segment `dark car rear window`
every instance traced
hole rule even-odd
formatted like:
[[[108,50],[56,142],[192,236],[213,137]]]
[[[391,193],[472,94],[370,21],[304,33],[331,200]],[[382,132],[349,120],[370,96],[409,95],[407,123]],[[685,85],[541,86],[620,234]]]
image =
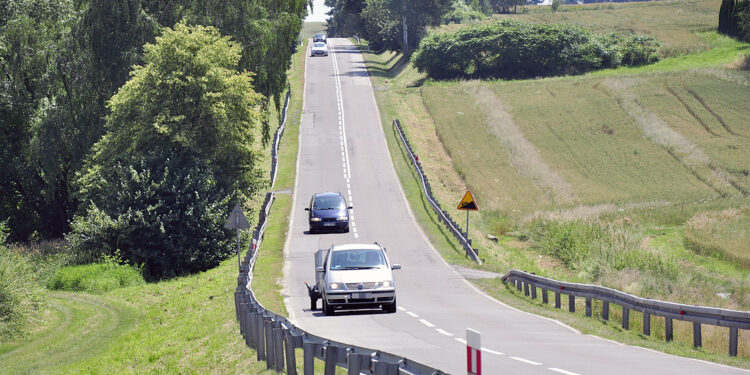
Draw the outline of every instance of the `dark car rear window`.
[[[344,200],[339,196],[333,196],[329,197],[315,197],[313,205],[313,209],[317,210],[334,209],[344,209],[346,208]]]

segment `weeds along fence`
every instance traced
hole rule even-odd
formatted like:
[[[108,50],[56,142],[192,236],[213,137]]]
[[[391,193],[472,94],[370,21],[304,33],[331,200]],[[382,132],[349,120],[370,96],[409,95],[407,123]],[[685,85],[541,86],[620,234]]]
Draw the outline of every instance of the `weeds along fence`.
[[[447,212],[443,210],[440,204],[434,196],[430,184],[416,155],[413,151],[409,142],[398,119],[393,119],[393,125],[398,133],[404,147],[407,152],[420,180],[421,187],[427,199],[437,216],[439,221],[445,224],[454,236],[462,245],[468,258],[469,255],[478,264],[482,263],[476,251],[471,245],[471,240],[468,239],[468,233],[462,232],[459,226]]]
[[[241,264],[235,296],[236,317],[240,324],[240,331],[247,346],[257,351],[257,361],[266,361],[268,369],[293,375],[298,373],[296,349],[302,349],[302,372],[306,375],[315,374],[315,359],[324,361],[323,374],[334,375],[338,366],[347,369],[347,374],[395,375],[400,374],[427,375],[442,375],[446,373],[403,357],[386,352],[346,344],[311,334],[295,326],[285,318],[265,308],[255,297],[251,287],[253,271],[267,224],[267,220],[275,197],[273,191],[266,194],[262,209],[259,213],[258,223],[253,233],[250,246]],[[276,175],[278,143],[284,128],[285,119],[274,138],[271,179],[273,184]],[[289,98],[288,94],[283,112],[286,113]]]
[[[554,292],[555,308],[561,308],[561,295],[568,295],[568,308],[570,312],[575,312],[575,297],[585,298],[586,316],[592,317],[592,299],[602,301],[602,308],[601,317],[605,320],[609,319],[610,304],[615,304],[622,307],[622,328],[628,331],[630,322],[629,311],[637,311],[643,313],[643,335],[651,335],[651,316],[661,317],[665,318],[665,337],[667,341],[673,341],[673,320],[692,322],[693,326],[693,346],[702,347],[701,328],[702,324],[727,327],[729,331],[729,356],[737,356],[739,329],[750,330],[750,311],[740,311],[700,306],[680,304],[637,297],[620,291],[596,285],[569,283],[546,278],[517,270],[512,270],[503,276],[503,281],[512,283],[517,289],[533,299],[537,299],[537,289],[541,291],[542,302],[548,304],[548,292]]]

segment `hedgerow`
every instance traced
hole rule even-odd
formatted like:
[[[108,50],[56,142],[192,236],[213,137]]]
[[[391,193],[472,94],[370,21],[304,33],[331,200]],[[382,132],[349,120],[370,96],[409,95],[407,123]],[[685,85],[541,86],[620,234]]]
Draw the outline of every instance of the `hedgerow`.
[[[471,26],[452,33],[434,33],[423,39],[412,57],[413,64],[420,71],[435,79],[478,78],[502,78],[506,79],[579,74],[599,69],[644,65],[658,61],[660,42],[654,37],[649,35],[595,34],[579,26],[563,24],[531,24],[510,20],[504,20],[496,23]]]

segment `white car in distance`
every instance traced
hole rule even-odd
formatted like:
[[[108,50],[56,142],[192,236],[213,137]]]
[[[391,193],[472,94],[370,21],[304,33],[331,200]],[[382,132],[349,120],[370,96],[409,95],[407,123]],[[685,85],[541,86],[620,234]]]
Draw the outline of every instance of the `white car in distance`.
[[[311,51],[311,56],[315,56],[319,55],[328,56],[328,48],[326,43],[322,42],[315,42],[312,44]]]

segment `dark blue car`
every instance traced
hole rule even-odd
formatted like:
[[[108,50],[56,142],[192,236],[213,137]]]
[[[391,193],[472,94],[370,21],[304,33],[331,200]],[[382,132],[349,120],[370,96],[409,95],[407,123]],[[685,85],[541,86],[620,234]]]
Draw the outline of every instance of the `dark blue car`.
[[[333,230],[345,232],[349,232],[349,210],[353,208],[347,205],[341,193],[335,192],[327,192],[323,193],[317,193],[312,196],[309,207],[305,208],[309,215],[309,224],[310,232],[312,233],[324,230]]]

